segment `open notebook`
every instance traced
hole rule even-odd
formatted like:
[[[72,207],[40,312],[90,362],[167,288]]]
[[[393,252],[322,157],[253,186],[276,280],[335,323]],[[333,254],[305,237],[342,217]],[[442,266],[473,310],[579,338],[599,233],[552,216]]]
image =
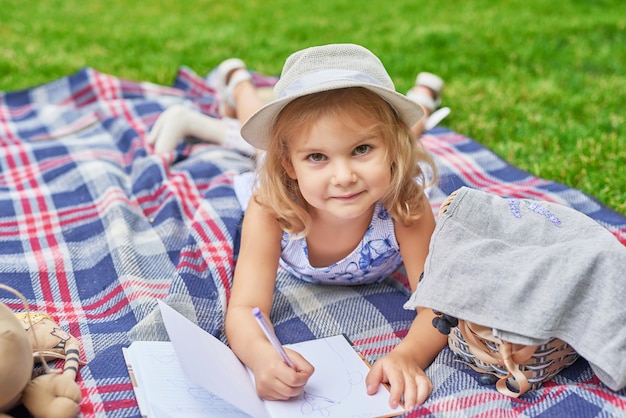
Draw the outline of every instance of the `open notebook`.
[[[188,320],[166,304],[160,301],[161,311],[171,342],[147,341],[135,341],[124,352],[134,384],[138,402],[142,415],[154,418],[182,416],[189,417],[275,417],[294,418],[298,417],[395,416],[403,413],[402,408],[391,409],[388,404],[389,392],[382,384],[378,393],[371,396],[366,394],[365,379],[370,367],[342,334],[335,336],[286,345],[303,355],[315,368],[315,372],[307,384],[302,395],[287,401],[264,401],[257,396],[253,376],[226,345]]]

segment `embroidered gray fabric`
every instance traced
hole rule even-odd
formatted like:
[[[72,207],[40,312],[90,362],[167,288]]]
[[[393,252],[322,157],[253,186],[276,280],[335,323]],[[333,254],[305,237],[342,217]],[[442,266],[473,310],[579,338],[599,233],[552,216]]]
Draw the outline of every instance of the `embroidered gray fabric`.
[[[587,216],[571,208],[551,202],[504,198],[478,190],[462,187],[446,212],[440,218],[432,237],[423,279],[404,308],[411,309],[422,305],[471,322],[492,328],[495,336],[513,343],[533,345],[546,342],[551,338],[559,338],[568,343],[587,360],[600,380],[614,391],[626,387],[626,304],[623,299],[626,286],[626,248],[606,229]]]

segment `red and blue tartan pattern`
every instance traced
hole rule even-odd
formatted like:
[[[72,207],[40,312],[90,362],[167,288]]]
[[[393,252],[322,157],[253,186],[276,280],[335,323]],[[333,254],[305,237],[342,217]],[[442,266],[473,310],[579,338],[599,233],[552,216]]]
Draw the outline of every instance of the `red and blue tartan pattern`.
[[[223,339],[223,313],[227,303],[238,244],[241,212],[232,188],[232,174],[251,169],[251,162],[235,152],[210,145],[180,146],[172,153],[153,156],[145,141],[150,128],[164,108],[181,102],[210,115],[219,116],[213,73],[201,78],[188,68],[181,68],[172,87],[124,80],[87,68],[67,77],[26,90],[0,94],[0,280],[24,293],[32,310],[44,311],[82,342],[81,357],[88,363],[80,368],[78,380],[82,392],[81,415],[87,417],[135,417],[140,415],[120,349],[134,339],[166,339],[156,306],[157,299],[163,299],[208,331]],[[381,284],[351,287],[325,287],[299,282],[280,270],[272,319],[284,344],[344,332],[371,362],[390,351],[405,334],[414,313],[401,309],[409,294],[401,269]],[[460,417],[479,416],[560,416],[585,417],[626,415],[626,392],[614,393],[602,385],[582,359],[536,390],[514,400],[479,384],[477,373],[455,360],[447,347],[428,370],[435,390],[425,405],[406,416]],[[464,185],[511,197],[541,199],[569,205],[592,217],[626,245],[626,217],[607,208],[591,197],[563,185],[535,177],[512,166],[469,137],[438,127],[422,139],[435,158],[442,178],[430,199],[435,214],[447,194]],[[18,299],[3,293],[0,299],[16,312],[23,309]],[[276,79],[254,74],[255,83],[270,86]]]

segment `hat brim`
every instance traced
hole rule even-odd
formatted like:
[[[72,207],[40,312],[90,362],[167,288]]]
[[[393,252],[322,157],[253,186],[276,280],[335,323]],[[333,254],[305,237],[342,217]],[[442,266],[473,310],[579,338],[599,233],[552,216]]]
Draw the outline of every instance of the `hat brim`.
[[[266,150],[267,146],[269,140],[277,117],[284,107],[296,98],[320,92],[344,88],[355,87],[362,87],[373,91],[387,101],[398,114],[400,119],[410,127],[424,117],[424,111],[422,106],[394,90],[372,84],[360,82],[347,82],[343,79],[341,82],[327,83],[321,83],[314,87],[284,98],[276,99],[268,103],[254,113],[241,127],[241,135],[245,140],[257,149]]]

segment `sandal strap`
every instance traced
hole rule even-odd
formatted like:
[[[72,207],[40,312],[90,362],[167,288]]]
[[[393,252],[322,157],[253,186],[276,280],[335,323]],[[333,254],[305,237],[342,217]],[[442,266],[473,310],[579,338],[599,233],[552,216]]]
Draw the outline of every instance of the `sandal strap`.
[[[229,93],[228,85],[232,83],[232,79],[227,83],[228,76],[232,74],[234,76],[234,72],[238,72],[237,70],[241,69],[245,70],[246,68],[245,62],[238,58],[230,58],[220,63],[217,69],[216,85],[218,93],[221,98],[221,103],[225,102],[232,107],[234,107],[234,100],[232,97],[232,88]],[[224,114],[223,108],[220,104],[220,113]]]
[[[235,87],[242,82],[251,80],[251,76],[249,72],[245,69],[236,69],[229,80],[225,90],[225,99],[231,107],[235,108],[236,106],[233,95]]]
[[[435,109],[441,105],[441,98],[444,87],[444,81],[438,76],[432,73],[426,72],[420,72],[416,78],[415,84],[418,86],[423,86],[428,88],[433,91],[435,96],[434,99],[435,105]]]
[[[238,69],[245,69],[246,67],[245,63],[241,59],[237,58],[230,58],[220,63],[217,69],[217,80],[220,87],[225,88],[227,83],[226,82],[228,75],[232,72]]]
[[[431,113],[441,105],[441,99],[444,86],[443,80],[437,75],[427,72],[420,72],[416,78],[415,86],[407,92],[407,97],[411,99],[430,111]],[[417,93],[415,87],[419,86],[427,88],[433,92],[434,98],[422,93]]]
[[[406,97],[417,103],[428,110],[431,114],[437,106],[436,101],[431,97],[426,94],[416,92],[412,89],[407,93]]]

